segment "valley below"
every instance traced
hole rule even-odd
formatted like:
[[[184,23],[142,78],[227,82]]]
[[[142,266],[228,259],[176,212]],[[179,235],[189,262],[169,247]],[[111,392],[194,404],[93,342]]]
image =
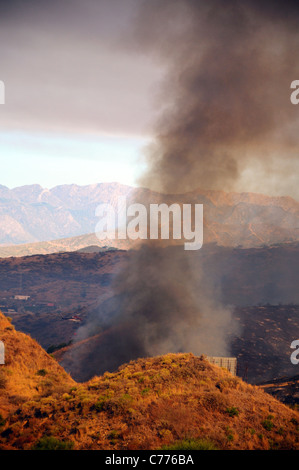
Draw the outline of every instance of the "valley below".
[[[299,338],[299,247],[297,225],[298,203],[290,198],[274,198],[248,193],[243,194],[196,190],[183,196],[157,194],[141,188],[137,190],[114,183],[81,187],[75,185],[58,187],[48,191],[36,185],[12,190],[0,187],[0,217],[4,231],[0,237],[0,338],[5,344],[5,365],[0,366],[0,449],[152,449],[186,444],[205,449],[298,449],[299,366],[291,363],[291,342]],[[183,247],[169,241],[150,251],[129,240],[98,240],[93,230],[96,223],[94,212],[97,204],[111,201],[115,208],[118,196],[143,203],[204,203],[204,245],[187,257]],[[204,360],[208,355],[236,357],[237,361],[237,378]],[[46,218],[49,222],[46,241],[43,224]]]
[[[107,337],[107,326],[101,325],[90,331],[86,327],[92,317],[101,318],[115,301],[114,280],[120,270],[125,269],[133,251],[116,250],[103,252],[75,252],[0,259],[0,310],[11,319],[16,328],[28,334],[38,341],[44,349],[53,354],[76,380],[84,381],[106,371],[103,358],[110,338],[114,337],[114,326]],[[299,337],[299,294],[297,288],[299,246],[294,243],[261,248],[243,249],[205,245],[195,256],[222,304],[230,308],[232,329],[226,333],[231,356],[238,357],[238,375],[250,383],[258,383],[297,374],[297,367],[290,362],[290,343]],[[167,250],[177,250],[181,248],[168,246]],[[115,333],[121,336],[121,324]],[[112,371],[122,364],[116,362]],[[138,359],[133,355],[128,359]]]

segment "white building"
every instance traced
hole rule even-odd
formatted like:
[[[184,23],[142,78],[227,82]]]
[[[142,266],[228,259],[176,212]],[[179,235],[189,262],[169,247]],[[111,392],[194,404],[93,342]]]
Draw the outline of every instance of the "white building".
[[[237,372],[237,358],[235,357],[215,357],[207,356],[206,358],[210,363],[226,369],[233,375],[236,376]]]

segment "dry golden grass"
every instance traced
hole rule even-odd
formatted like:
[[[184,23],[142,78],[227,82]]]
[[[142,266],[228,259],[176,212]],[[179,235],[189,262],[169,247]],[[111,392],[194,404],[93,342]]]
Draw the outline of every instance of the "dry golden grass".
[[[0,366],[0,414],[5,417],[19,406],[19,404],[31,399],[38,399],[43,396],[64,390],[74,383],[72,379],[56,361],[44,351],[44,349],[34,340],[27,335],[16,331],[14,327],[7,318],[3,316],[0,311],[0,340],[4,342],[5,346],[5,365]]]
[[[6,397],[2,404],[7,419],[0,429],[0,445],[2,449],[14,448],[27,449],[44,445],[46,435],[55,439],[48,441],[53,445],[57,445],[57,439],[76,449],[156,449],[185,440],[194,443],[201,439],[220,449],[297,449],[299,445],[298,436],[299,414],[283,405],[259,388],[244,383],[241,379],[231,376],[227,371],[208,363],[204,357],[197,357],[191,354],[169,354],[164,356],[137,360],[123,366],[115,373],[106,373],[83,384],[76,384],[54,360],[45,353],[39,345],[25,335],[15,332],[7,321],[0,317],[0,332],[8,350],[9,363],[0,369],[8,380],[2,392]],[[38,375],[37,371],[47,370],[46,375]]]

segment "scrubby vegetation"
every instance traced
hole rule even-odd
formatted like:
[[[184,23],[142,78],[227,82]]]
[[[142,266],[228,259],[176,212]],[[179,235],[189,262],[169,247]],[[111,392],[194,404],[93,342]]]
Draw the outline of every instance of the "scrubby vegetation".
[[[36,443],[32,448],[32,450],[70,450],[74,447],[74,442],[70,441],[62,441],[53,437],[49,436],[45,436],[38,441]]]
[[[207,440],[203,439],[186,439],[181,441],[180,441],[170,445],[162,447],[162,450],[188,450],[192,451],[197,450],[218,450],[216,446],[211,442]]]
[[[75,383],[57,363],[32,339],[15,331],[5,331],[7,365],[1,367],[1,372],[6,380],[5,387],[0,395],[0,409],[3,424],[0,430],[0,448],[5,449],[44,449],[64,447],[78,449],[223,449],[299,449],[298,432],[299,415],[270,396],[258,387],[248,385],[238,378],[232,376],[225,370],[209,364],[204,357],[197,357],[191,354],[169,354],[159,357],[140,359],[121,366],[114,374],[108,372],[85,383]],[[6,320],[0,316],[1,335],[4,330]]]
[[[226,409],[226,411],[229,415],[231,417],[237,416],[239,415],[239,411],[236,407],[232,406],[234,407],[230,407]]]

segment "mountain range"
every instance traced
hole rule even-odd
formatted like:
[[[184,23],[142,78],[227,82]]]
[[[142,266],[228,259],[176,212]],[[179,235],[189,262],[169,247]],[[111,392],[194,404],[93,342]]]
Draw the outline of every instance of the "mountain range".
[[[120,248],[131,248],[132,242],[125,240],[107,240],[99,241],[95,235],[95,228],[99,219],[95,216],[96,207],[103,203],[109,203],[117,210],[118,196],[125,196],[129,203],[136,202],[147,205],[154,203],[204,204],[204,243],[214,242],[222,246],[231,246],[254,247],[279,243],[299,241],[299,202],[289,197],[273,197],[252,193],[228,193],[221,191],[195,190],[185,194],[162,194],[143,188],[135,188],[117,183],[101,183],[86,186],[70,185],[61,185],[48,190],[38,185],[30,185],[11,189],[0,185],[0,256],[20,256],[29,254],[46,253],[61,251],[73,251],[90,245],[109,246]]]

